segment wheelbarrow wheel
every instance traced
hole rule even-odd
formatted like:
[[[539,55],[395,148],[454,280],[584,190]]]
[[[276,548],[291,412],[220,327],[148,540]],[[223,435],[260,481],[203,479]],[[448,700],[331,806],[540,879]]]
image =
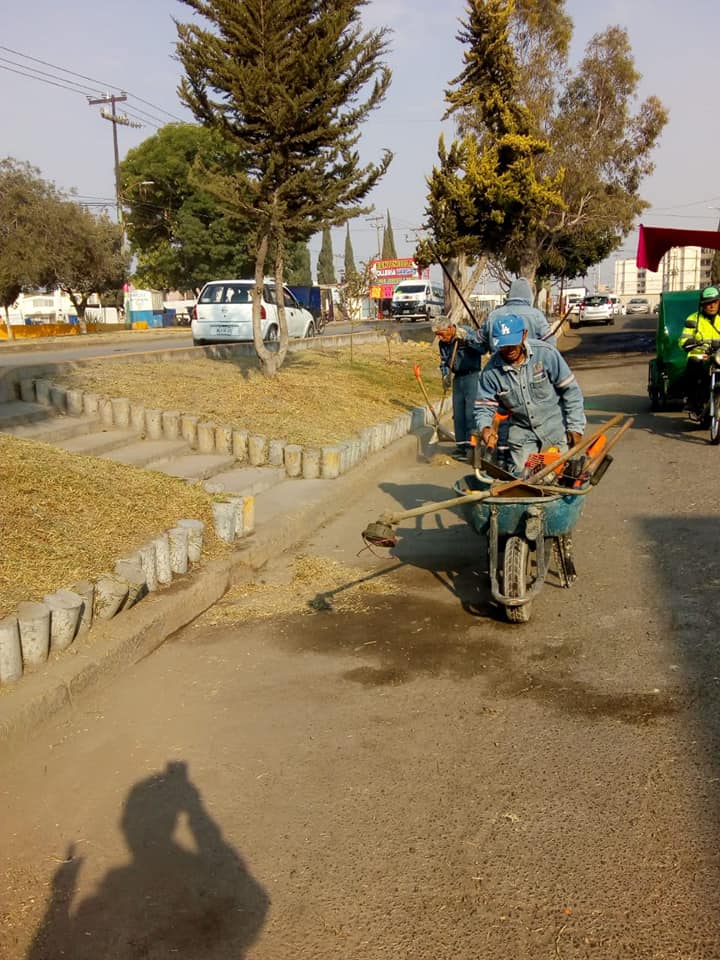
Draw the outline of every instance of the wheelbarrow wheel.
[[[508,539],[505,547],[503,588],[505,596],[520,599],[524,598],[527,594],[528,582],[530,578],[531,556],[528,542],[523,537],[513,536]],[[518,606],[505,605],[505,609],[508,620],[513,623],[524,623],[529,621],[531,612],[531,602]]]

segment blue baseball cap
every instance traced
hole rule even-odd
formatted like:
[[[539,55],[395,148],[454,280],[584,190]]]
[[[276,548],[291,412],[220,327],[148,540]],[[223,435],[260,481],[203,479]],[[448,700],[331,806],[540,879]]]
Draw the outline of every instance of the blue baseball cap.
[[[516,345],[521,343],[523,338],[523,333],[527,329],[524,318],[518,315],[510,314],[498,316],[493,322],[491,333],[491,345],[494,352],[502,347]]]

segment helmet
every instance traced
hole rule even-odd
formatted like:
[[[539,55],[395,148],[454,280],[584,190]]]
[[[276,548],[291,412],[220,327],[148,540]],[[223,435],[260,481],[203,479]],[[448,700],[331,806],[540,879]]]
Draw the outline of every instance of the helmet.
[[[702,290],[700,301],[702,305],[715,301],[720,300],[720,289],[715,286],[708,286]]]
[[[516,345],[522,342],[524,332],[527,329],[525,319],[521,316],[513,314],[509,314],[496,317],[492,324],[491,337],[491,345],[494,352],[502,347]]]

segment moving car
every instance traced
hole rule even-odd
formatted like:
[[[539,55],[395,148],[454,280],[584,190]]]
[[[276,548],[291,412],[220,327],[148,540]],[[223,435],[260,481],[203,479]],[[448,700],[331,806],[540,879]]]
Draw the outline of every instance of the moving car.
[[[651,311],[650,303],[645,297],[633,297],[628,302],[626,310],[627,314],[649,314]]]
[[[609,325],[614,324],[614,308],[609,295],[587,295],[580,304],[579,315],[576,319],[571,314],[570,326],[574,328],[579,327],[582,323],[591,322],[603,322]]]
[[[423,280],[408,280],[398,283],[394,290],[391,303],[391,316],[395,319],[423,319],[430,320],[443,314],[444,308],[444,290],[442,285],[434,282]]]
[[[252,291],[254,280],[237,280],[217,280],[206,283],[201,291],[194,309],[191,323],[194,346],[212,343],[252,341]],[[289,336],[293,338],[313,337],[317,333],[315,322],[311,313],[300,305],[289,290],[283,286],[281,293],[284,302]],[[268,341],[278,340],[280,328],[275,283],[271,280],[265,280],[263,287],[261,306],[261,328],[263,340]]]

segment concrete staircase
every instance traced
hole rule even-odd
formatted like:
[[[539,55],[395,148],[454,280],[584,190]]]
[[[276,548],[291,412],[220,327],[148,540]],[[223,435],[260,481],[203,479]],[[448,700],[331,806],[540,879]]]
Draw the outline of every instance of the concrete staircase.
[[[226,492],[239,495],[256,495],[285,480],[285,469],[270,466],[256,467],[239,464],[232,455],[198,453],[184,440],[144,439],[131,428],[104,427],[99,417],[62,415],[46,405],[17,400],[0,404],[0,432],[23,439],[44,442],[76,454],[98,457],[140,468],[153,470],[191,482],[203,482],[209,493]]]

